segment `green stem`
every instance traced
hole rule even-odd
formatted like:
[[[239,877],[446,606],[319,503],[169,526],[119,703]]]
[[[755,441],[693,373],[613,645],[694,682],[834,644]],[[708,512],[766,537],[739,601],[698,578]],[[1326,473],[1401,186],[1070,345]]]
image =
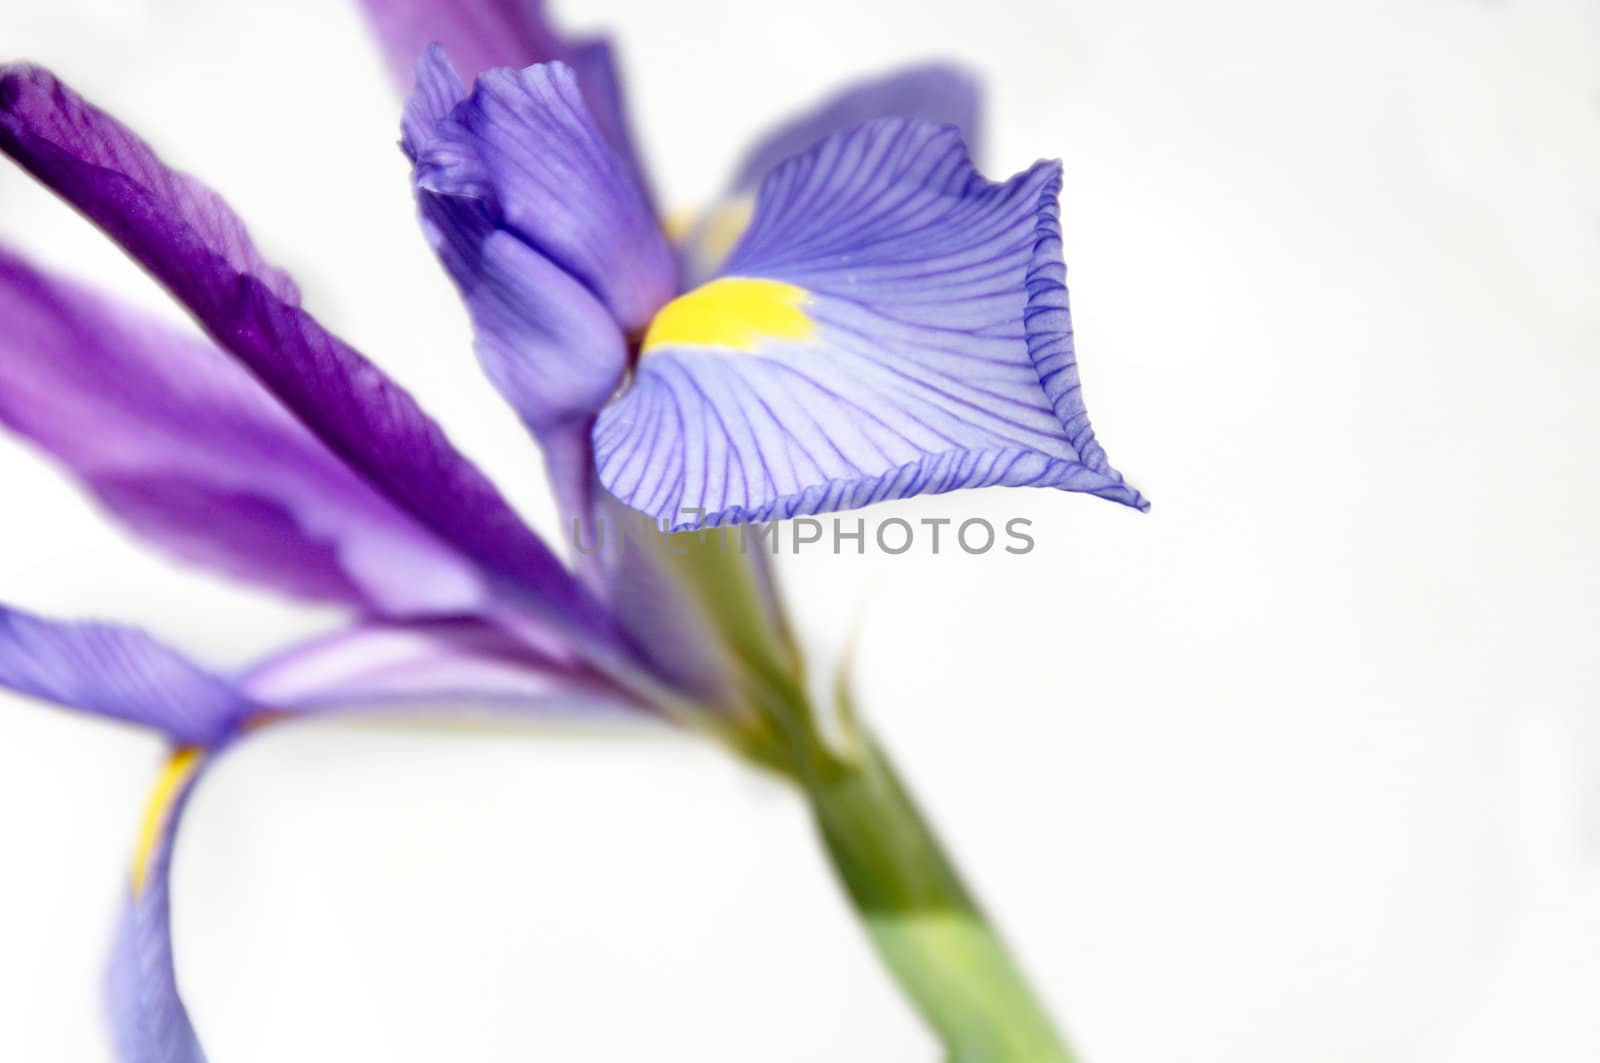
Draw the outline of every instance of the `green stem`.
[[[884,962],[946,1046],[950,1063],[1076,1063],[1074,1058],[995,930],[990,926],[883,753],[867,736],[858,732],[852,756],[815,760],[801,776],[823,840],[839,875]]]
[[[741,680],[743,697],[737,725],[723,733],[745,757],[796,782],[808,796],[825,846],[880,955],[919,1011],[945,1044],[951,1063],[1075,1063],[1002,941],[988,923],[884,755],[860,725],[852,707],[846,674],[840,674],[833,707],[842,737],[835,745],[825,740],[806,690],[803,661],[780,611],[766,590],[763,559],[728,550],[720,532],[670,536],[666,557],[698,599],[712,625],[722,634]]]

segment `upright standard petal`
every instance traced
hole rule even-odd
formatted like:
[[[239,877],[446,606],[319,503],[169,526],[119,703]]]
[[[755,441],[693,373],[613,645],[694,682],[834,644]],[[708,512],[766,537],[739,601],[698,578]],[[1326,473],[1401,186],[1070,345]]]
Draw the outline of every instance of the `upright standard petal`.
[[[212,744],[236,728],[255,707],[230,684],[137,629],[105,623],[52,621],[0,605],[0,686],[71,708],[150,727],[183,744]]]
[[[171,932],[170,868],[179,818],[210,755],[198,748],[176,749],[160,774],[146,805],[134,858],[129,894],[117,931],[107,975],[107,1000],[119,1063],[205,1063],[206,1058],[179,992]]]
[[[1034,485],[1089,492],[1142,508],[1146,503],[1109,465],[1090,428],[1079,391],[1057,217],[1060,164],[1044,162],[1000,185],[978,176],[954,128],[888,118],[836,136],[774,170],[763,183],[752,224],[719,277],[670,303],[650,325],[631,388],[600,414],[594,438],[601,481],[624,502],[681,528],[772,519],[852,508],[891,498],[989,485]]]
[[[529,531],[485,477],[459,453],[405,391],[304,312],[243,239],[243,228],[214,196],[198,197],[196,184],[165,169],[131,133],[38,68],[19,67],[0,75],[0,147],[111,235],[187,307],[221,347],[236,357],[316,438],[388,500],[502,580],[531,607],[595,645],[609,644],[612,634],[601,610],[542,541]]]
[[[288,593],[334,601],[386,615],[465,612],[480,604],[485,592],[477,569],[378,494],[332,455],[240,366],[213,345],[111,303],[81,287],[39,272],[0,248],[0,316],[8,325],[0,337],[0,421],[43,448],[77,474],[108,510],[139,532],[182,557]]]

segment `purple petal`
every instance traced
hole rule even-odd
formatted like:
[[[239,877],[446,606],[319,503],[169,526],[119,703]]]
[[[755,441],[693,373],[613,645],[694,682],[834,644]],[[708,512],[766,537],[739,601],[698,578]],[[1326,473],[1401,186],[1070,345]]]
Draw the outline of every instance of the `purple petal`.
[[[566,61],[572,66],[586,105],[605,138],[622,158],[639,186],[649,199],[650,183],[634,137],[613,46],[608,38],[596,37],[578,41]]]
[[[544,656],[492,626],[473,620],[440,621],[402,624],[367,623],[297,646],[260,664],[241,677],[238,684],[257,703],[296,713],[336,710],[366,712],[415,706],[484,709],[522,713],[626,713],[639,708],[622,691],[592,670],[570,660]]]
[[[729,654],[729,640],[718,633],[713,619],[695,596],[695,587],[673,565],[673,558],[651,548],[659,544],[659,530],[650,519],[630,510],[602,489],[596,499],[596,520],[579,541],[583,549],[594,551],[598,577],[620,622],[654,669],[678,690],[688,692],[705,705],[730,705],[737,690],[736,663]],[[744,564],[747,558],[729,557],[727,564]],[[755,631],[742,633],[753,638],[759,634]]]
[[[541,657],[496,629],[475,621],[362,625],[297,647],[248,672],[238,683],[256,703],[295,714],[385,711],[443,701],[452,709],[470,708],[522,714],[631,713],[639,707],[602,678],[578,666]],[[131,896],[118,931],[109,968],[108,996],[118,1056],[125,1063],[204,1063],[204,1056],[179,993],[171,936],[170,865],[178,825],[190,795],[203,772],[228,746],[205,750],[188,746],[175,752],[153,793],[136,848]]]
[[[582,284],[511,232],[495,228],[482,203],[421,191],[418,210],[431,244],[462,293],[474,326],[474,348],[487,377],[530,429],[540,435],[562,424],[589,417],[616,391],[629,357],[624,335],[609,312]]]
[[[1143,499],[1110,467],[1090,428],[1078,385],[1057,218],[1060,164],[1042,163],[1001,185],[977,175],[954,128],[887,118],[834,137],[774,170],[764,182],[751,225],[720,279],[684,298],[718,301],[717,334],[680,336],[653,348],[649,335],[631,389],[601,413],[594,438],[601,481],[624,502],[679,527],[774,519],[862,506],[885,499],[989,485],[1034,485],[1089,492],[1143,508]],[[703,519],[685,515],[687,506],[706,511]],[[740,333],[748,313],[756,331]],[[684,319],[670,307],[661,320]]]
[[[238,358],[325,446],[392,503],[514,588],[524,601],[554,622],[571,626],[591,642],[610,638],[604,615],[546,545],[528,530],[482,474],[464,459],[405,391],[301,309],[243,242],[243,229],[212,195],[199,196],[195,182],[172,175],[128,131],[35,67],[10,68],[0,80],[0,148],[103,228],[185,304],[220,346]],[[140,165],[123,170],[118,163],[131,158]]]
[[[717,274],[749,221],[753,196],[764,177],[776,166],[815,147],[830,136],[879,118],[900,116],[956,126],[975,157],[981,122],[981,87],[976,78],[953,66],[929,63],[850,85],[764,135],[743,157],[724,200],[696,217],[682,238],[681,255],[688,282],[694,286]]]
[[[425,235],[461,291],[474,325],[475,351],[488,377],[542,444],[564,525],[588,526],[592,518],[592,457],[589,446],[589,421],[620,383],[628,355],[625,338],[606,307],[585,287],[514,234],[501,227],[486,180],[484,198],[450,196],[417,187],[419,216]],[[403,147],[414,160],[426,154],[458,174],[478,166],[474,150],[450,160],[448,146],[440,143],[437,130],[467,94],[440,47],[431,47],[419,65],[417,85],[403,115]]]
[[[0,248],[0,317],[8,323],[0,338],[0,420],[64,462],[122,521],[178,555],[289,593],[335,601],[389,615],[468,611],[485,593],[476,569],[374,491],[333,456],[241,367],[208,342],[161,325],[61,279],[41,274]]]
[[[604,137],[623,158],[643,188],[647,182],[633,143],[611,45],[604,37],[570,41],[553,28],[545,16],[543,0],[456,0],[450,4],[425,0],[359,0],[384,51],[394,82],[403,91],[411,89],[417,65],[430,44],[439,44],[469,80],[492,68],[520,69],[531,64],[558,61],[574,67],[581,92]]]
[[[565,526],[593,527],[593,479],[588,422],[617,388],[629,359],[622,326],[596,293],[562,267],[505,213],[508,202],[528,216],[526,180],[508,184],[503,196],[488,160],[508,168],[502,148],[487,149],[456,116],[481,113],[487,103],[471,102],[441,49],[433,46],[419,65],[417,85],[405,111],[403,145],[416,164],[419,212],[425,234],[461,291],[474,324],[476,354],[490,379],[541,443]],[[578,112],[564,106],[552,120],[564,130],[570,154],[600,161],[608,155]],[[610,219],[595,215],[562,216],[551,212],[533,215],[536,224],[579,233],[581,242],[596,239],[580,232],[586,226],[605,241]],[[664,252],[664,245],[634,186],[608,164],[621,201]],[[589,260],[599,270],[617,245],[609,242]],[[548,74],[570,94],[570,78],[553,70],[526,74]],[[509,140],[527,130],[495,131],[490,141]],[[494,95],[479,85],[484,101]]]
[[[276,297],[292,303],[298,300],[298,290],[288,275],[268,264],[251,242],[246,227],[217,194],[190,176],[167,168],[149,146],[124,127],[89,105],[45,70],[25,64],[0,66],[0,146],[39,178],[101,224],[142,261],[145,252],[129,239],[149,233],[147,239],[174,242],[186,235],[186,242],[201,245],[232,272],[252,276]],[[129,212],[137,204],[148,204],[160,214],[154,218],[116,218],[117,212]],[[81,204],[69,191],[83,188],[87,202]],[[97,200],[109,201],[98,212],[94,209]]]
[[[554,62],[517,71],[494,70],[480,76],[472,93],[438,124],[431,139],[412,138],[417,186],[425,192],[482,203],[496,225],[581,282],[609,309],[624,332],[640,329],[675,292],[677,266],[647,200],[625,161],[611,148],[584,106],[571,68]]]
[[[636,712],[639,706],[601,677],[579,665],[540,656],[498,630],[475,620],[363,625],[299,646],[251,670],[237,684],[257,704],[294,714],[387,711],[443,701],[447,707],[542,715],[581,713],[588,717]],[[200,776],[228,745],[205,748],[185,745],[174,753],[153,792],[136,847],[131,894],[117,933],[108,974],[108,1000],[119,1058],[126,1063],[204,1063],[204,1056],[179,993],[171,935],[170,869],[174,842],[183,811]],[[173,705],[195,693],[173,688]],[[5,666],[4,643],[0,638],[0,679]]]
[[[388,710],[428,700],[521,713],[632,712],[639,706],[602,677],[570,661],[543,656],[489,625],[469,620],[365,625],[301,646],[251,671],[235,685],[214,676],[136,630],[104,624],[53,623],[0,606],[0,685],[79,709],[158,728],[178,743],[148,802],[135,848],[129,899],[119,925],[108,970],[107,995],[118,1058],[125,1063],[204,1063],[205,1057],[179,992],[171,934],[170,867],[180,817],[202,772],[237,736],[247,718],[261,719],[262,705],[295,713]]]
[[[107,974],[107,999],[118,1058],[123,1063],[206,1063],[204,1055],[178,989],[171,935],[170,867],[177,826],[193,788],[205,768],[206,758],[197,750],[181,750],[173,756],[151,796],[135,862],[135,880],[118,928]]]
[[[384,52],[396,84],[408,88],[415,64],[431,42],[441,43],[469,78],[495,66],[519,68],[532,63],[569,58],[572,49],[547,21],[542,0],[359,0]]]
[[[731,188],[737,193],[754,191],[772,169],[792,157],[807,151],[831,136],[879,118],[894,117],[917,119],[956,126],[973,157],[980,157],[981,86],[975,77],[958,68],[942,64],[929,64],[854,83],[766,134],[748,151],[738,167]]]
[[[208,744],[233,730],[253,709],[253,704],[230,685],[137,629],[109,624],[85,622],[54,622],[0,605],[0,686],[71,708],[154,728],[184,744]]]

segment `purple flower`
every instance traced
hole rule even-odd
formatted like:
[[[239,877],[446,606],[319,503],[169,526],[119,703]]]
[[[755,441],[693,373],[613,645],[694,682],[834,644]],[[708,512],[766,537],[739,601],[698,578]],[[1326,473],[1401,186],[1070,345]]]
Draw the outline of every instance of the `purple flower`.
[[[1144,507],[1095,443],[1079,390],[1057,216],[1060,164],[1044,162],[1001,184],[979,176],[965,146],[977,136],[977,87],[961,72],[933,66],[857,86],[780,129],[748,153],[723,200],[669,240],[633,149],[609,45],[558,36],[531,0],[465,0],[455,5],[363,0],[397,71],[418,71],[402,125],[424,231],[469,306],[481,365],[542,446],[564,516],[581,530],[633,510],[677,530],[833,511],[911,495],[990,485],[1050,485]],[[746,754],[792,772],[792,713],[805,714],[800,663],[759,553],[685,565],[633,552],[587,560],[574,573],[514,512],[401,387],[303,310],[293,281],[261,257],[243,224],[213,191],[164,165],[141,139],[37,67],[0,68],[0,148],[107,233],[190,311],[199,335],[164,327],[0,249],[0,420],[72,471],[110,515],[163,550],[288,595],[347,607],[351,626],[227,677],[125,627],[53,622],[0,606],[0,684],[47,701],[159,730],[174,746],[141,832],[109,984],[120,1055],[130,1062],[204,1059],[176,989],[169,928],[168,864],[179,813],[205,767],[250,729],[281,719],[446,701],[507,711],[622,711],[672,715],[719,733]]]
[[[753,203],[732,202],[693,237],[682,266],[654,218],[645,191],[589,113],[578,77],[560,62],[484,72],[469,93],[437,45],[425,54],[406,114],[404,146],[412,161],[423,225],[473,312],[479,357],[497,387],[546,445],[590,458],[604,489],[677,530],[855,508],[886,499],[988,485],[1035,485],[1089,492],[1142,508],[1146,503],[1110,466],[1090,427],[1079,387],[1057,217],[1060,164],[1042,163],[999,185],[977,174],[957,126],[891,115],[836,129],[899,102],[904,83],[871,84],[755,150],[734,181],[735,197],[757,188]],[[921,71],[917,82],[944,86],[958,118],[972,125],[970,99],[947,74]],[[923,84],[918,100],[941,100]]]

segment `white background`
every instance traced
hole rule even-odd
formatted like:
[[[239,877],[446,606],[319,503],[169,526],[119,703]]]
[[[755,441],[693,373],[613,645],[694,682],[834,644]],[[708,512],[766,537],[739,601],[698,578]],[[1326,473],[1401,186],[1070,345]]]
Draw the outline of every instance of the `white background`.
[[[691,206],[714,193],[749,136],[845,77],[932,55],[961,58],[988,79],[993,173],[1056,154],[1067,161],[1063,217],[1088,405],[1112,458],[1155,502],[1147,517],[1082,496],[1002,490],[902,504],[902,516],[1030,516],[1040,545],[1030,557],[802,558],[785,572],[808,637],[825,663],[857,632],[864,704],[1091,1063],[1401,1063],[1600,1059],[1600,727],[1597,702],[1600,253],[1600,11],[1586,2],[1239,2],[573,0],[555,5],[570,27],[617,29],[642,136],[667,204]],[[919,1060],[934,1050],[850,923],[796,800],[687,738],[526,731],[433,733],[340,724],[267,733],[222,764],[196,796],[176,862],[179,975],[216,1063],[342,1060]],[[537,521],[549,517],[534,455],[471,361],[464,315],[413,228],[391,92],[351,5],[324,0],[4,0],[0,50],[43,61],[229,196],[325,320],[403,379]],[[0,698],[0,1060],[105,1059],[98,981],[134,826],[160,748],[134,731]],[[138,621],[221,667],[336,621],[172,566],[110,528],[47,461],[0,440],[0,599],[44,612]],[[162,296],[70,212],[10,170],[0,175],[0,235],[158,308]]]

